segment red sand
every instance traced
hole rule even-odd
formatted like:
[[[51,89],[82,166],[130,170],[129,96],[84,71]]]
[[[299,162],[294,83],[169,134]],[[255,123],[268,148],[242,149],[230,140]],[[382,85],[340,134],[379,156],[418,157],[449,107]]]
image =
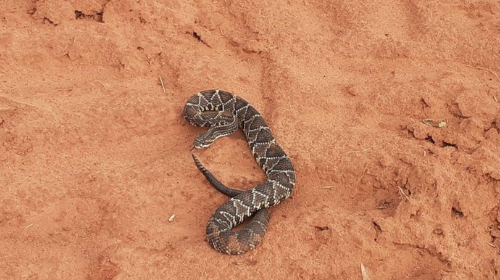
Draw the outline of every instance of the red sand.
[[[216,1],[170,1],[49,0],[43,1],[1,1],[0,11],[0,279],[362,279],[361,263],[373,279],[500,279],[500,101],[500,3],[496,1]],[[205,241],[205,224],[216,207],[228,199],[209,186],[192,161],[189,150],[195,136],[203,130],[187,124],[180,115],[185,102],[196,91],[212,88],[230,90],[251,102],[263,114],[279,142],[292,158],[297,170],[297,186],[292,198],[272,210],[271,225],[261,247],[242,256],[225,256],[211,249]],[[240,134],[219,140],[206,151],[197,152],[202,162],[225,183],[235,188],[248,189],[265,178]],[[157,77],[162,76],[165,93]]]

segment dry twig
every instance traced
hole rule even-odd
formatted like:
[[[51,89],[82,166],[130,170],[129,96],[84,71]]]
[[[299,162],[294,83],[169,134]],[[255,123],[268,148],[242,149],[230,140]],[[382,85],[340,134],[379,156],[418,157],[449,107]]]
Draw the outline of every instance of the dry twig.
[[[176,215],[175,213],[173,214],[172,214],[168,220],[170,222],[172,222],[174,219]]]

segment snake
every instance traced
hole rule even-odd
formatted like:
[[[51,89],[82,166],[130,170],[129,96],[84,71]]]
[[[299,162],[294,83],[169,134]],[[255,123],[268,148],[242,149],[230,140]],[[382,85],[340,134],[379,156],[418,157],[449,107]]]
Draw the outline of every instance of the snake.
[[[267,176],[266,180],[250,189],[244,191],[229,188],[222,183],[209,171],[205,168],[192,152],[192,156],[196,166],[211,184],[216,189],[230,198],[215,210],[207,223],[206,232],[206,239],[210,246],[218,252],[230,255],[239,255],[252,250],[260,244],[266,232],[270,219],[269,208],[277,205],[289,197],[294,189],[296,176],[294,167],[290,158],[277,142],[261,114],[244,99],[230,92],[216,89],[211,89],[198,92],[189,98],[183,109],[183,116],[191,125],[209,128],[195,137],[191,151],[208,148],[217,139],[232,134],[241,128],[245,136],[252,155]],[[239,232],[233,229],[248,218],[250,219]]]

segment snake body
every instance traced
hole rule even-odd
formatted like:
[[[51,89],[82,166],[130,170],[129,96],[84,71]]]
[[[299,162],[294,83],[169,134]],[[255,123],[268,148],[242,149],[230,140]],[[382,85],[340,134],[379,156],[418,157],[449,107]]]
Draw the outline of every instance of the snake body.
[[[266,231],[270,216],[267,208],[278,204],[290,196],[295,184],[295,171],[291,160],[278,144],[273,136],[269,127],[256,109],[243,99],[229,92],[218,90],[205,90],[194,95],[187,101],[183,112],[185,119],[195,126],[204,126],[210,128],[197,136],[194,142],[194,148],[200,149],[208,147],[218,138],[229,135],[241,128],[245,135],[250,149],[255,159],[267,176],[267,180],[246,191],[241,191],[228,188],[221,183],[209,172],[203,166],[193,154],[193,157],[197,166],[214,187],[232,198],[217,208],[209,220],[206,230],[207,241],[215,250],[225,254],[236,255],[244,253],[253,249],[260,243]],[[231,231],[246,218],[252,216],[249,222],[241,231]]]

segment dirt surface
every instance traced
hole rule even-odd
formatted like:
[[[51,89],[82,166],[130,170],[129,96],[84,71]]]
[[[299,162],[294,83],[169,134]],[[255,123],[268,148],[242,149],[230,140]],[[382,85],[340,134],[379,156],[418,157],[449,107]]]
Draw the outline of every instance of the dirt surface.
[[[362,279],[361,264],[373,279],[500,279],[500,1],[284,1],[131,1],[75,0],[1,1],[0,7],[0,279]],[[279,143],[292,158],[297,172],[297,186],[291,198],[273,209],[269,231],[260,247],[242,256],[228,256],[215,252],[205,241],[205,227],[211,213],[228,198],[214,190],[196,169],[189,151],[195,136],[203,130],[183,121],[181,114],[185,101],[198,90],[222,88],[245,98],[263,114]],[[202,162],[225,183],[234,188],[248,189],[266,178],[251,155],[241,133],[218,140],[209,149],[197,152]]]

